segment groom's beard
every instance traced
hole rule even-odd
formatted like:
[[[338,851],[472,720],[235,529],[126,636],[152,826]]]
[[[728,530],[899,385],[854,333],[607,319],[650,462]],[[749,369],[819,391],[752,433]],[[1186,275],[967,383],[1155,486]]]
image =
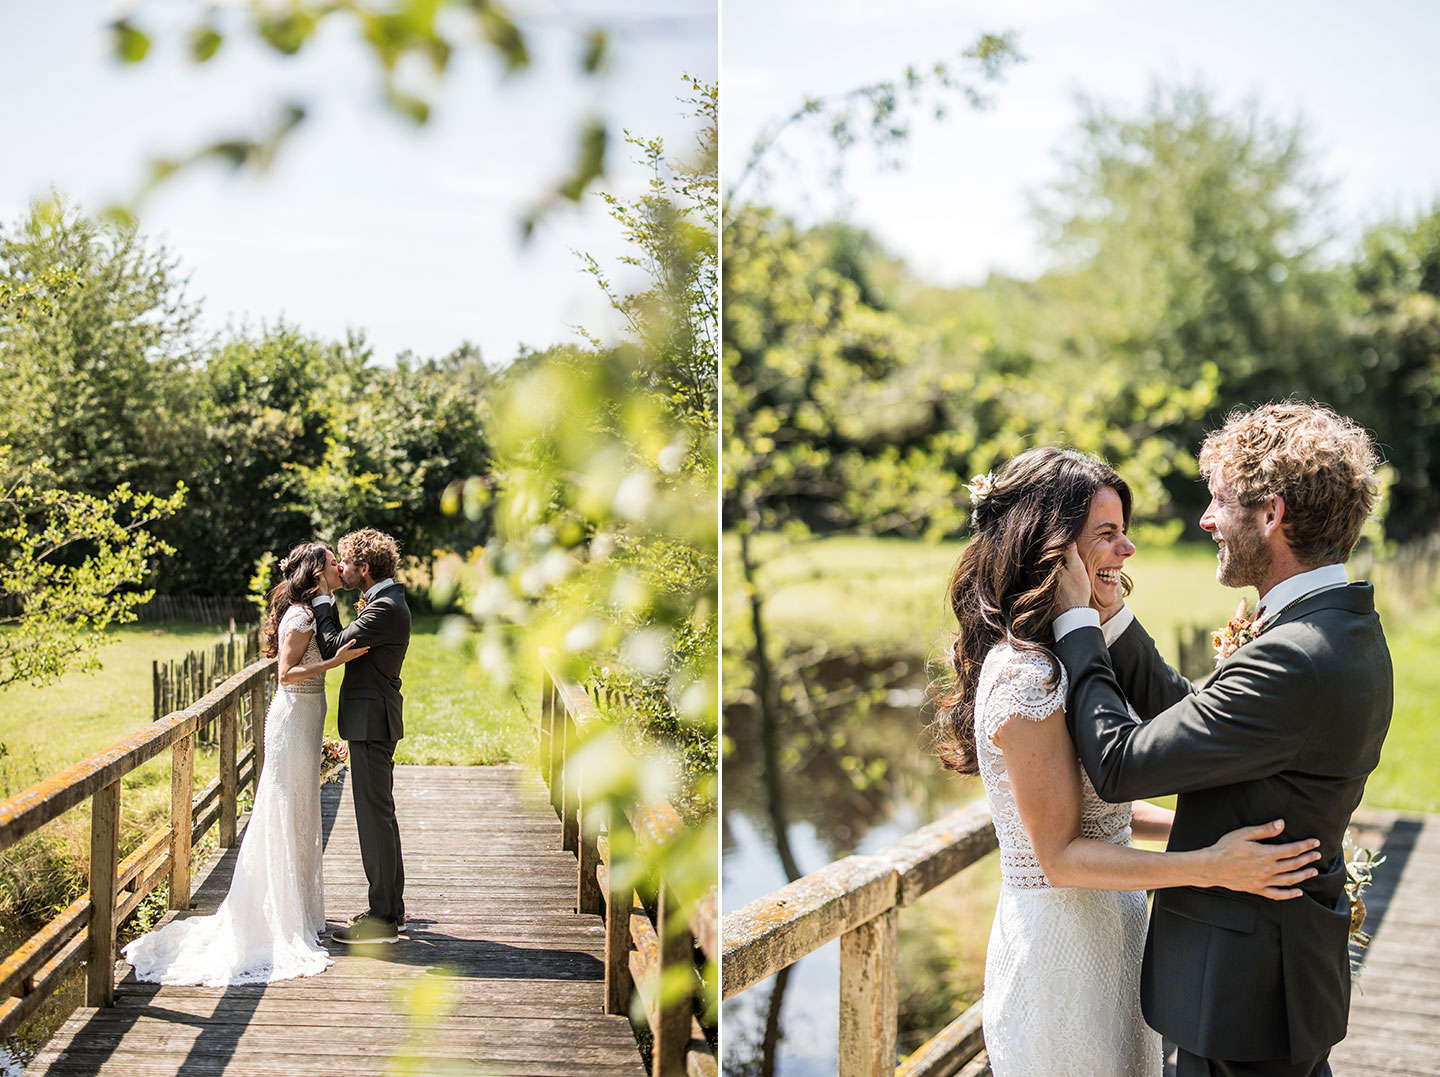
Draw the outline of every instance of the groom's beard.
[[[1234,588],[1253,586],[1258,588],[1268,576],[1273,555],[1264,542],[1258,528],[1244,527],[1231,534],[1224,535],[1225,544],[1217,573],[1217,580],[1221,585]]]

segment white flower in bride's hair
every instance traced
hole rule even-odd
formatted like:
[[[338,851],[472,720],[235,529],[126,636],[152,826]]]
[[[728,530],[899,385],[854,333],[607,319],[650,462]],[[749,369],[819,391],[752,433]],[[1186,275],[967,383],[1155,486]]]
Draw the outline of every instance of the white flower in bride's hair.
[[[993,472],[989,472],[982,474],[976,474],[969,483],[965,484],[965,488],[969,491],[972,506],[978,505],[990,497],[993,492],[996,482]]]

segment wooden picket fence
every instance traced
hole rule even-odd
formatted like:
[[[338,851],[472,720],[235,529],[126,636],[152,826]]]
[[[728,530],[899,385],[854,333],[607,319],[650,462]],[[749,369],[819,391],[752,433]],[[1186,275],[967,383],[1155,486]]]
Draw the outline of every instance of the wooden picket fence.
[[[264,658],[235,673],[196,702],[75,765],[0,803],[0,853],[73,807],[91,802],[91,832],[88,891],[6,955],[0,955],[0,1040],[9,1035],[61,985],[71,971],[83,964],[86,970],[86,1006],[99,1007],[113,1004],[117,929],[155,887],[167,879],[169,908],[189,909],[191,896],[192,847],[217,824],[220,847],[236,845],[239,793],[245,787],[256,788],[264,762],[265,703],[276,688],[276,660]],[[169,822],[146,835],[137,850],[120,860],[121,790],[125,776],[168,748],[171,754],[171,809]],[[219,776],[197,795],[192,795],[195,743],[201,726],[218,721]]]
[[[566,681],[559,672],[558,655],[549,649],[541,652],[543,671],[540,728],[540,765],[553,805],[562,822],[562,847],[577,854],[577,912],[603,914],[605,925],[605,1012],[629,1015],[632,995],[638,995],[653,1037],[652,1066],[653,1077],[714,1077],[717,1064],[696,1015],[703,960],[719,961],[718,890],[712,886],[695,908],[683,908],[664,878],[621,885],[620,872],[612,871],[611,848],[662,848],[683,832],[685,825],[672,805],[662,799],[628,804],[619,818],[612,815],[603,834],[583,826],[585,806],[596,797],[570,763],[570,753],[606,723],[595,703],[581,686]],[[661,991],[662,984],[672,984],[680,967],[691,989],[681,992]]]
[[[143,623],[196,622],[210,624],[222,624],[232,620],[243,624],[255,620],[258,610],[250,598],[240,596],[157,595],[148,602],[135,608],[136,619]]]
[[[260,646],[260,625],[249,625],[239,634],[233,620],[226,638],[209,647],[191,651],[183,659],[164,662],[152,661],[153,720],[189,706],[216,686],[258,658]],[[202,730],[202,737],[211,730]]]

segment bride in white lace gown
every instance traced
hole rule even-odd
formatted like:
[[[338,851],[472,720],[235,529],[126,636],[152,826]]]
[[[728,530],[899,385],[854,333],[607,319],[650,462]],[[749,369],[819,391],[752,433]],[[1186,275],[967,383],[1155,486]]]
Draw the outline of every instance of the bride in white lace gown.
[[[279,687],[270,703],[265,723],[265,765],[237,858],[229,891],[215,914],[179,919],[128,944],[123,950],[139,981],[212,986],[271,982],[321,973],[331,962],[316,938],[325,925],[320,814],[320,759],[326,710],[325,671],[362,654],[369,648],[348,646],[326,663],[314,640],[315,619],[306,601],[323,575],[333,587],[340,586],[335,555],[322,543],[310,543],[296,549],[280,564],[284,578],[271,593],[266,620],[266,651],[279,658]]]
[[[957,565],[947,592],[960,626],[953,650],[954,688],[940,700],[939,751],[945,766],[982,777],[1000,848],[1002,883],[988,947],[984,983],[984,1040],[995,1077],[1157,1077],[1162,1071],[1161,1039],[1143,1022],[1139,989],[1147,919],[1146,890],[1166,886],[1218,886],[1284,899],[1301,893],[1287,888],[1310,874],[1311,842],[1266,845],[1257,840],[1280,832],[1273,824],[1234,831],[1206,850],[1165,854],[1131,847],[1131,837],[1167,840],[1172,813],[1145,802],[1112,805],[1099,799],[1079,763],[1065,723],[1066,677],[1049,649],[1058,580],[1068,545],[1074,544],[1091,575],[1092,593],[1102,617],[1119,609],[1129,586],[1120,569],[1135,549],[1127,537],[1131,492],[1113,468],[1077,452],[1047,448],[1027,451],[1011,461],[996,481],[987,477],[972,486],[974,537]]]

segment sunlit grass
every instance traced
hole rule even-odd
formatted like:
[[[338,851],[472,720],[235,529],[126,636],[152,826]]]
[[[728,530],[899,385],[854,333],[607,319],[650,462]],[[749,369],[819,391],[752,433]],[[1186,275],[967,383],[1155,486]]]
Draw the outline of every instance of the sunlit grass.
[[[928,544],[911,540],[849,536],[792,541],[766,535],[757,545],[761,567],[759,577],[769,628],[786,648],[800,650],[822,642],[832,649],[854,648],[933,653],[941,652],[954,626],[946,602],[947,579],[964,546],[960,543]],[[1219,625],[1231,616],[1242,593],[1253,603],[1255,591],[1236,592],[1217,585],[1213,545],[1189,545],[1141,550],[1126,564],[1135,586],[1129,603],[1168,658],[1175,658],[1177,631],[1192,625]],[[730,535],[725,546],[726,621],[731,630],[746,616],[736,540]]]
[[[856,649],[869,652],[941,655],[953,625],[942,605],[948,574],[962,547],[959,543],[934,545],[905,540],[846,537],[792,541],[766,535],[758,547],[763,565],[759,578],[775,648],[798,652],[822,644],[831,650]],[[1440,739],[1433,736],[1430,702],[1440,694],[1440,667],[1431,658],[1440,648],[1440,607],[1428,596],[1386,596],[1386,574],[1381,567],[1377,593],[1395,668],[1395,711],[1380,766],[1368,782],[1365,802],[1373,807],[1440,812]],[[1253,589],[1235,591],[1216,584],[1214,547],[1199,544],[1140,550],[1126,565],[1135,586],[1128,602],[1169,660],[1176,660],[1178,633],[1189,626],[1218,626],[1229,617],[1242,594],[1252,604],[1258,599]],[[734,535],[725,544],[726,638],[733,667],[737,640],[749,637],[742,627],[746,612]],[[1430,603],[1415,611],[1417,600]]]

